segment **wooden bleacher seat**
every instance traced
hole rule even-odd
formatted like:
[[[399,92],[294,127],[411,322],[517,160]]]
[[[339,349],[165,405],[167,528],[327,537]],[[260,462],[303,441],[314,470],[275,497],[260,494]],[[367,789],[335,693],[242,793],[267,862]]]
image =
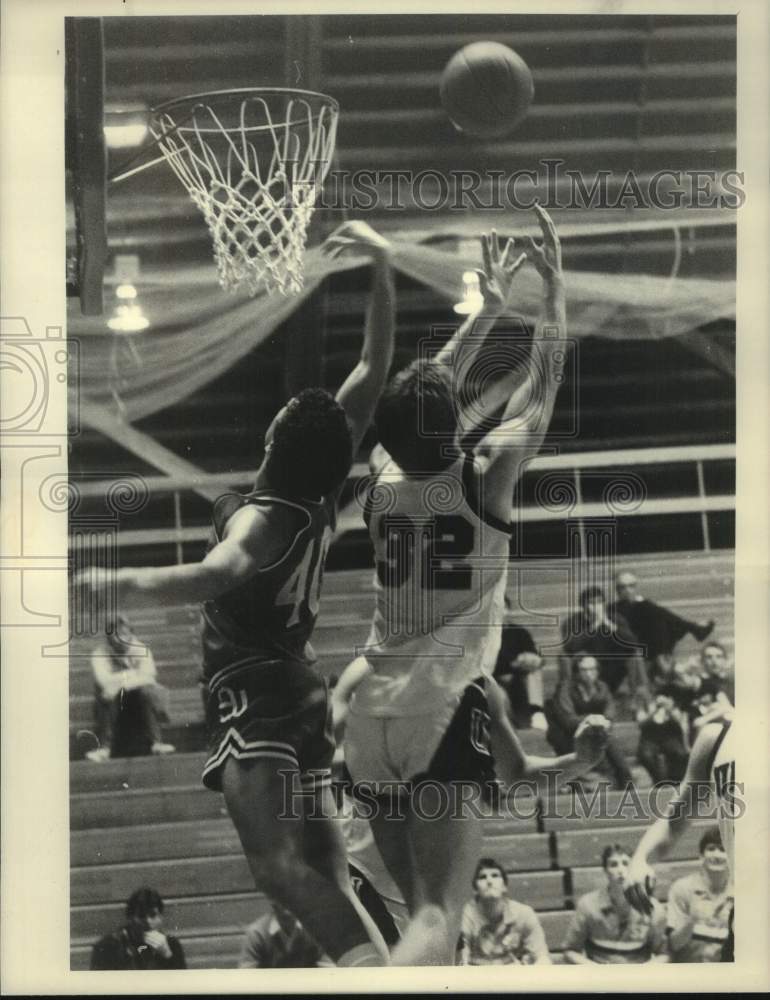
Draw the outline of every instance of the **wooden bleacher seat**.
[[[555,834],[555,844],[557,863],[560,868],[574,868],[596,864],[600,860],[603,849],[609,844],[619,844],[631,852],[635,850],[640,838],[640,829],[636,827],[615,827],[608,831],[606,828],[562,831]],[[698,843],[704,832],[713,824],[709,820],[698,820],[687,829],[670,855],[671,861],[693,859],[698,856]]]
[[[622,827],[649,823],[660,811],[675,792],[671,785],[657,790],[646,788],[637,788],[635,794],[612,790],[594,789],[585,789],[573,798],[570,793],[561,794],[544,805],[542,816],[543,828],[547,831],[568,831],[585,829],[589,827],[598,828]]]
[[[70,797],[70,826],[73,831],[97,827],[128,826],[138,823],[154,823],[198,819],[214,819],[226,814],[222,797],[200,786],[168,787],[75,795]]]

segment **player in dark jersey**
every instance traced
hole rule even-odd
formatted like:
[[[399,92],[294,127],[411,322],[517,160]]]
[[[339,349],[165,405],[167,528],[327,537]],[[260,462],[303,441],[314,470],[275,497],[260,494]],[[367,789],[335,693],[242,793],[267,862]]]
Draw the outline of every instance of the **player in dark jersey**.
[[[735,756],[735,734],[731,716],[720,722],[711,722],[702,728],[692,748],[686,773],[677,794],[668,805],[666,816],[660,818],[647,829],[636,849],[627,873],[626,895],[630,903],[641,912],[648,913],[655,879],[652,863],[664,857],[682,836],[690,820],[697,817],[701,790],[709,786],[717,801],[717,816],[721,838],[726,852],[730,874],[734,877],[734,822],[743,809],[739,797],[743,787],[736,783]],[[729,934],[722,951],[722,961],[734,962],[733,913],[729,922]]]
[[[203,604],[203,647],[210,749],[204,770],[204,784],[223,793],[258,888],[292,911],[338,965],[386,965],[388,948],[353,891],[328,779],[334,750],[328,687],[315,669],[308,641],[316,619],[325,557],[335,522],[336,500],[373,413],[392,360],[395,296],[388,243],[362,222],[350,222],[337,229],[324,246],[331,256],[349,250],[373,258],[374,276],[361,359],[335,397],[321,389],[307,389],[289,401],[275,417],[265,436],[265,456],[251,494],[222,496],[214,507],[212,544],[202,562],[171,567],[120,570],[117,575],[118,603],[199,602]],[[84,584],[99,587],[85,570]]]

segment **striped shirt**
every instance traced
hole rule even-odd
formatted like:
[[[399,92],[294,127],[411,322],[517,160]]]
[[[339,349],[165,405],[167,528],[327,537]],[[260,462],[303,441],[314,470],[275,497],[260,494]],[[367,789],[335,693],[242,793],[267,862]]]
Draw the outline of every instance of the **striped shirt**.
[[[563,945],[564,950],[583,952],[592,961],[603,964],[642,963],[649,961],[654,955],[666,952],[667,945],[665,932],[666,918],[664,909],[656,899],[652,900],[653,910],[651,915],[643,915],[631,906],[618,910],[610,897],[608,889],[604,887],[585,894],[578,901],[575,913]]]

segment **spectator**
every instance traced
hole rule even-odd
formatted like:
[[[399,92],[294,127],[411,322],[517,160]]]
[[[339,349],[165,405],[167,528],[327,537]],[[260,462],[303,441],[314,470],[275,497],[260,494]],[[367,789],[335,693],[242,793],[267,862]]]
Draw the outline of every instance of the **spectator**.
[[[95,687],[95,729],[100,746],[86,753],[87,759],[97,763],[113,757],[141,756],[148,753],[161,754],[174,752],[174,745],[163,742],[160,721],[169,721],[166,708],[168,691],[157,682],[156,668],[151,650],[136,638],[127,619],[120,614],[105,637],[95,649],[91,658]]]
[[[181,943],[174,937],[162,931],[164,904],[158,892],[150,888],[141,888],[133,893],[126,904],[126,924],[118,930],[103,937],[92,948],[90,970],[111,971],[135,969],[147,970],[187,968]]]
[[[568,964],[614,964],[656,962],[667,962],[669,958],[666,949],[665,910],[657,900],[652,899],[652,911],[650,915],[643,915],[631,907],[624,895],[624,882],[630,859],[629,853],[618,843],[606,847],[602,854],[602,863],[607,879],[607,885],[584,895],[579,899],[564,943],[565,959]]]
[[[711,722],[721,721],[733,713],[733,707],[716,679],[707,678],[702,680],[691,707],[689,715],[690,721],[690,741],[694,742],[701,728]]]
[[[538,650],[529,631],[525,628],[508,621],[503,624],[501,644],[493,676],[507,693],[512,708],[514,725],[518,728],[533,728],[545,731],[547,724],[543,711],[544,702],[542,669],[543,659]],[[506,596],[505,601],[506,610],[510,613],[510,602]]]
[[[729,923],[734,901],[727,858],[718,828],[714,826],[706,831],[700,841],[701,869],[674,882],[669,892],[667,918],[669,945],[673,963],[720,962],[722,949],[729,932]]]
[[[637,579],[633,573],[626,571],[617,574],[615,581],[617,600],[608,607],[610,617],[622,616],[644,649],[644,654],[651,669],[651,680],[657,675],[659,658],[672,655],[676,645],[687,633],[691,634],[700,642],[704,641],[712,631],[715,623],[713,619],[705,623],[696,623],[683,618],[666,608],[644,597],[639,591]]]
[[[241,953],[237,968],[298,968],[333,967],[334,963],[325,954],[292,913],[273,900],[269,900],[272,911],[260,917],[247,928]]]
[[[702,648],[700,658],[700,669],[699,673],[702,681],[711,681],[717,685],[718,693],[717,701],[727,703],[731,706],[735,706],[735,682],[734,673],[729,664],[725,648],[721,643],[713,641],[708,643]]]
[[[615,696],[626,681],[632,695],[646,694],[647,678],[643,659],[639,651],[636,637],[622,616],[612,617],[608,611],[604,594],[600,587],[592,586],[581,592],[579,609],[563,621],[561,626],[562,652],[560,659],[560,680],[569,678],[573,658],[577,652],[588,653],[597,658],[601,679]]]
[[[569,671],[570,679],[561,681],[553,698],[546,702],[546,713],[549,724],[547,738],[557,754],[570,753],[574,748],[574,735],[582,720],[589,715],[602,715],[611,720],[614,716],[614,703],[609,688],[599,677],[599,666],[595,656],[584,653],[576,657],[575,669]],[[604,755],[617,788],[624,788],[632,783],[632,775],[621,749],[610,732],[607,738]]]
[[[689,753],[687,742],[689,719],[678,709],[672,697],[658,693],[646,709],[641,709],[637,714],[637,720],[640,724],[640,737],[637,754],[638,760],[647,770],[654,783],[669,781],[681,781],[685,774]]]
[[[463,911],[457,965],[550,964],[551,961],[542,927],[533,909],[510,898],[507,886],[507,876],[501,864],[490,858],[481,858],[473,879],[475,898],[466,904]]]

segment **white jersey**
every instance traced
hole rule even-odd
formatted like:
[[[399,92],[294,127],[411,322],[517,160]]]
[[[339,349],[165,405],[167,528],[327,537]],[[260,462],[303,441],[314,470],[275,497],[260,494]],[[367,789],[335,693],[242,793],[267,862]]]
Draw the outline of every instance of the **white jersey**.
[[[722,731],[716,738],[712,752],[712,761],[709,776],[712,782],[717,800],[718,824],[731,875],[734,879],[734,819],[739,814],[740,804],[737,800],[741,790],[736,786],[735,743],[734,726],[728,722],[723,725]]]
[[[426,714],[440,707],[479,676],[493,672],[499,650],[510,541],[510,527],[478,514],[480,486],[472,458],[466,455],[438,474],[408,476],[391,460],[370,485],[366,517],[376,556],[376,606],[370,635],[364,653],[374,669],[354,695],[354,711],[360,715],[391,717]]]

